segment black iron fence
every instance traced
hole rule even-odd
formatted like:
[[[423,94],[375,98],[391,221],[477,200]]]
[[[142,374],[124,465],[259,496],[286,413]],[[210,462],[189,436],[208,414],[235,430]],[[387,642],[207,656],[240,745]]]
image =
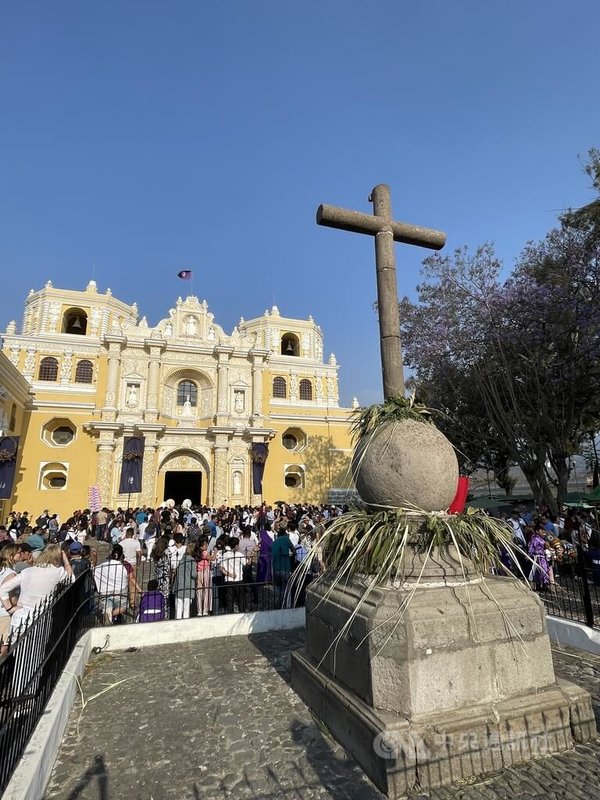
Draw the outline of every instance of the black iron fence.
[[[91,572],[86,572],[72,583],[59,586],[0,646],[0,794],[4,791],[56,684],[77,640],[90,626],[92,619],[92,598],[93,589]]]
[[[86,571],[72,583],[59,586],[6,642],[0,642],[0,794],[4,791],[72,651],[79,637],[90,628],[110,624],[147,623],[193,617],[271,610],[292,605],[285,589],[295,566],[287,557],[279,568],[259,580],[255,565],[251,567],[243,556],[236,554],[226,565],[226,569],[200,568],[195,560],[178,564],[142,561],[133,568],[117,562],[104,562],[99,569]],[[576,552],[553,563],[553,582],[539,594],[550,614],[600,628],[600,550],[578,548]],[[293,598],[293,605],[303,605],[307,586],[314,576],[309,572]]]
[[[554,582],[539,593],[544,603],[548,614],[582,623],[592,627],[600,627],[600,549],[584,549],[579,545],[570,557],[566,555],[560,560],[553,562],[552,569]]]
[[[134,568],[127,564],[127,576],[124,566],[118,562],[106,561],[95,569],[94,625],[145,623],[194,617],[273,610],[293,605],[298,606],[304,605],[305,591],[313,576],[309,573],[301,586],[294,590],[293,598],[286,594],[286,587],[295,567],[287,558],[284,567],[269,574],[266,579],[258,580],[255,564],[249,564],[244,556],[235,554],[223,566],[229,575],[223,574],[223,569],[201,568],[195,560],[166,566],[152,560],[139,562]]]
[[[241,555],[226,565],[231,577],[208,570],[199,570],[195,561],[164,570],[153,561],[145,561],[127,570],[118,562],[106,562],[100,566],[100,571],[88,570],[71,583],[59,586],[5,642],[0,641],[0,795],[4,791],[78,639],[90,628],[110,624],[147,623],[164,620],[278,609],[291,604],[286,588],[293,569],[292,564],[260,581]],[[306,587],[311,579],[308,575],[301,590],[294,598],[294,605],[303,605]]]

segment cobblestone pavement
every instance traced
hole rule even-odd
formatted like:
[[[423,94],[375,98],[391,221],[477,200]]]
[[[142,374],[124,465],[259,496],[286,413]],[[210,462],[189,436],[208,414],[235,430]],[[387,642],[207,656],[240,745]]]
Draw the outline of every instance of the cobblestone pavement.
[[[255,798],[262,800],[379,800],[383,798],[344,751],[324,732],[289,686],[290,651],[302,645],[303,630],[156,647],[135,651],[99,655],[90,664],[82,685],[87,704],[82,711],[80,702],[74,707],[45,798],[51,800],[211,800]],[[600,798],[600,743],[507,770],[498,775],[430,793],[432,800],[542,800]],[[600,658],[569,649],[554,652],[557,673],[586,687],[593,695],[597,718],[600,714]]]

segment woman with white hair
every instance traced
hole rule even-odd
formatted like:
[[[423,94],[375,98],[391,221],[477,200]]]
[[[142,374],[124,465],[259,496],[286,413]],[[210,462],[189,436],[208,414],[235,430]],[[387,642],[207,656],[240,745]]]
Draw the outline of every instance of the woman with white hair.
[[[33,566],[22,571],[0,585],[0,600],[5,610],[11,615],[10,629],[12,633],[30,622],[34,612],[61,582],[72,579],[72,569],[66,553],[57,544],[50,544],[43,550]],[[9,593],[20,586],[20,594],[16,605],[12,605]]]
[[[41,607],[45,600],[50,597],[59,584],[71,580],[73,575],[72,569],[66,553],[57,544],[50,544],[43,550],[33,566],[25,569],[0,585],[0,600],[4,608],[11,616],[9,633],[13,638],[11,644],[16,641],[14,670],[11,683],[11,695],[18,703],[13,712],[13,717],[28,713],[34,698],[44,677],[43,666],[51,651],[53,635],[55,630],[54,617],[50,616],[50,623],[46,625],[46,618],[34,623],[35,612],[41,613]],[[20,596],[15,606],[11,603],[9,593],[20,586]],[[19,648],[20,636],[28,637],[24,648]],[[53,608],[48,608],[44,615],[53,615]]]
[[[1,543],[4,545],[0,550],[0,586],[12,579],[17,573],[14,568],[14,564],[18,557],[19,550],[19,546],[11,541]],[[10,624],[10,616],[7,609],[0,603],[0,643],[5,642],[7,638]]]

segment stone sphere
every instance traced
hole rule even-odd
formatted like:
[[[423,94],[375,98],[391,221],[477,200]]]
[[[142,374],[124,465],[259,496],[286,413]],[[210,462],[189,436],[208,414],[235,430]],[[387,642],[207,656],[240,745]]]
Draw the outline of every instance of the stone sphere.
[[[456,494],[459,472],[457,459],[453,447],[446,437],[431,424],[406,419],[384,423],[374,434],[369,434],[360,440],[353,456],[352,469],[357,492],[367,505],[397,507],[413,505],[426,511],[442,511],[448,508]]]

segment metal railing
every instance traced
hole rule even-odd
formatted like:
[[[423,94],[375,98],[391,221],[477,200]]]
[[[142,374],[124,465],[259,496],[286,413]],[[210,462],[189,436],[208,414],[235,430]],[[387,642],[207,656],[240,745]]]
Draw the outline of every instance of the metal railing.
[[[6,642],[0,644],[0,794],[4,791],[43,712],[47,702],[77,641],[91,624],[93,587],[91,572],[85,572],[74,583],[59,585],[9,637]]]
[[[566,557],[553,563],[554,582],[539,593],[548,614],[583,623],[590,627],[600,627],[600,550],[592,549],[585,549],[579,544],[571,559]]]
[[[270,576],[268,580],[257,580],[256,565],[249,564],[244,556],[236,555],[229,560],[229,570],[242,580],[233,580],[213,569],[197,571],[195,562],[189,571],[185,564],[166,570],[152,560],[141,562],[130,570],[126,584],[116,574],[110,575],[111,570],[119,570],[119,566],[106,562],[100,566],[100,575],[107,570],[107,579],[96,576],[98,590],[94,596],[94,614],[93,625],[140,623],[204,616],[274,610],[288,606],[292,603],[296,606],[303,605],[306,588],[313,576],[308,575],[301,590],[293,593],[293,598],[286,594],[286,587],[295,567],[288,559],[282,569]]]
[[[168,572],[168,580],[163,573],[160,591],[156,586],[158,571],[153,561],[142,562],[130,572],[125,583],[116,591],[98,591],[93,570],[88,570],[71,583],[62,584],[37,607],[30,617],[4,641],[0,641],[0,795],[4,791],[45,708],[47,702],[79,638],[90,628],[111,624],[144,623],[162,620],[177,620],[191,617],[272,610],[290,605],[290,599],[285,592],[292,566],[277,573],[269,580],[257,581],[255,572],[244,558],[232,572],[243,580],[231,580],[222,575],[209,573],[201,575],[194,564],[188,574],[178,575],[177,568]],[[311,579],[308,575],[304,587],[294,599],[295,606],[304,604],[305,589]]]

